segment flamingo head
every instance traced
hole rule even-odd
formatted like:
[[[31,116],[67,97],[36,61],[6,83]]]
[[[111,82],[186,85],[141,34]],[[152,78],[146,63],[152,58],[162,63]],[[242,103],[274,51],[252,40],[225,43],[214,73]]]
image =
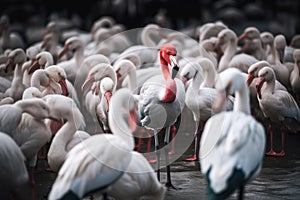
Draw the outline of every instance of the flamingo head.
[[[67,83],[66,81],[67,77],[67,76],[64,70],[60,67],[56,65],[53,65],[45,69],[45,70],[48,74],[50,78],[51,79],[55,82],[59,83],[60,87],[61,87],[62,93],[63,95],[68,96],[69,94]]]
[[[107,108],[107,112],[108,112],[110,101],[112,96],[112,92],[114,89],[114,83],[112,79],[108,77],[106,77],[102,79],[100,84],[100,88],[101,92],[104,96],[106,100]]]
[[[175,56],[177,55],[177,51],[175,47],[173,45],[169,44],[164,44],[160,50],[160,57],[161,63],[169,65],[171,69],[172,73],[172,79],[174,79],[177,74],[179,70],[179,69]]]
[[[31,64],[28,70],[28,74],[31,74],[35,71],[41,67],[40,62],[40,58],[36,58]]]
[[[258,29],[254,27],[250,27],[246,28],[242,35],[239,36],[238,41],[239,42],[240,42],[247,38],[252,40],[253,39],[257,39],[259,38],[260,40],[260,33]]]
[[[258,73],[258,79],[256,83],[256,87],[257,93],[259,98],[261,99],[261,89],[264,83],[264,82],[268,82],[272,80],[276,80],[276,77],[274,72],[272,68],[268,67],[265,67],[261,69]]]
[[[18,48],[14,50],[9,53],[7,63],[6,61],[6,65],[5,72],[7,72],[9,67],[13,68],[14,70],[14,66],[15,68],[16,64],[20,64],[19,65],[25,62],[26,60],[26,55],[23,49],[19,48]]]

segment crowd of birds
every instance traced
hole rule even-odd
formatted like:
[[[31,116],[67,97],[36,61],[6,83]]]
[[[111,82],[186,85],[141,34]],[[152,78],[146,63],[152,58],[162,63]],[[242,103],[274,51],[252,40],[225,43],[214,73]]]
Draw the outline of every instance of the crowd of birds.
[[[297,34],[288,46],[284,35],[274,35],[269,32],[261,32],[257,27],[249,27],[239,36],[222,22],[205,23],[198,27],[192,38],[178,31],[167,30],[155,24],[149,24],[136,31],[126,30],[122,24],[118,24],[110,17],[102,17],[94,22],[90,32],[79,30],[64,30],[64,24],[59,21],[50,21],[45,27],[41,41],[27,46],[17,34],[10,31],[9,16],[2,16],[0,20],[0,99],[0,189],[0,199],[27,199],[31,197],[24,195],[29,185],[34,189],[34,170],[38,159],[46,158],[49,165],[48,170],[58,173],[48,197],[51,200],[64,199],[80,199],[88,196],[121,199],[138,199],[143,196],[152,199],[164,199],[166,187],[176,189],[171,180],[169,160],[170,139],[178,128],[184,110],[192,111],[193,119],[188,125],[194,126],[195,142],[194,155],[186,160],[201,162],[201,171],[208,183],[207,198],[212,199],[223,199],[228,197],[237,189],[241,190],[238,198],[242,199],[244,185],[259,174],[266,148],[266,133],[270,131],[270,148],[265,154],[272,156],[285,156],[284,141],[286,127],[292,133],[299,133],[300,129],[300,38]],[[147,159],[135,149],[135,138],[137,126],[153,131],[157,166],[157,175]],[[164,131],[165,158],[167,165],[167,181],[164,186],[160,181],[160,150],[162,146],[158,138],[158,133]],[[281,126],[282,146],[280,152],[275,152],[273,146],[273,134],[272,127],[274,123]]]

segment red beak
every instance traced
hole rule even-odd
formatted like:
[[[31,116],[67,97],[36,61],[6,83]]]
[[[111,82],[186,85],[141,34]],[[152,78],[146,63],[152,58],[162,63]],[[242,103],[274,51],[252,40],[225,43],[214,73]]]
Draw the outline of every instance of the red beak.
[[[14,67],[13,64],[13,59],[12,58],[8,58],[7,63],[6,61],[5,72],[6,74],[8,71],[9,66],[10,67],[13,68]]]
[[[250,85],[255,77],[254,75],[255,74],[251,72],[251,73],[248,74],[247,79],[246,81],[248,86],[250,86]]]
[[[106,99],[107,103],[107,108],[109,108],[110,100],[112,96],[112,95],[111,91],[106,91],[104,95]],[[109,111],[109,109],[106,110]]]
[[[244,40],[247,36],[247,35],[248,34],[244,33],[243,34],[239,36],[238,41],[238,43]]]
[[[119,81],[121,77],[120,70],[119,68],[116,72],[117,80]]]
[[[61,84],[62,91],[64,96],[68,96],[69,94],[66,81],[65,79],[61,79],[59,82],[60,86]]]
[[[186,84],[188,80],[186,77],[181,77],[181,79],[184,85],[186,85]]]
[[[40,61],[36,60],[31,64],[30,68],[29,66],[28,74],[32,74],[33,72],[40,68],[39,62]]]
[[[86,80],[83,84],[82,87],[82,91],[88,90],[87,89],[92,83],[93,81],[94,83],[94,74],[91,74]]]
[[[58,56],[58,59],[60,59],[65,55],[68,50],[69,50],[68,45],[65,45],[61,51]]]
[[[259,99],[261,99],[261,89],[265,81],[266,80],[262,77],[259,77],[256,83],[256,88]]]

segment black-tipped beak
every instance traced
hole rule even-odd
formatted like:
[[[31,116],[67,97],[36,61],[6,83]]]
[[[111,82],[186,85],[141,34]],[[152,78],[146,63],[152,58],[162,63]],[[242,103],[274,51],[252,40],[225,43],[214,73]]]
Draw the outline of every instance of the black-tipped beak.
[[[179,70],[179,67],[177,62],[175,56],[170,56],[171,68],[172,78],[173,80],[176,76]]]
[[[172,67],[172,78],[173,80],[176,76],[179,70],[179,68],[176,64],[176,66]]]

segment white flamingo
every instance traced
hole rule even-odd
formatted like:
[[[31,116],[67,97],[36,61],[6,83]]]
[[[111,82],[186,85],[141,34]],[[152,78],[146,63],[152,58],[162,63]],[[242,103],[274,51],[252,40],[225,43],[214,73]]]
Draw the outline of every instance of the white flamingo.
[[[249,91],[243,75],[241,75],[240,70],[234,69],[228,69],[220,74],[215,86],[219,90],[220,95],[214,106],[217,111],[222,108],[225,101],[226,94],[235,94],[235,101],[233,111],[227,112],[222,112],[210,118],[207,122],[201,138],[200,151],[200,157],[201,171],[205,176],[208,184],[207,197],[214,199],[224,199],[230,196],[237,188],[240,189],[239,199],[243,198],[244,187],[247,182],[253,179],[259,174],[262,164],[262,160],[264,155],[265,143],[265,135],[263,126],[254,119],[250,114],[250,108]]]
[[[248,67],[258,61],[257,59],[252,56],[243,53],[241,54],[237,54],[236,56],[237,48],[237,37],[235,33],[231,30],[229,29],[225,29],[218,33],[218,42],[217,46],[223,46],[224,44],[225,51],[224,49],[224,53],[219,62],[218,69],[220,71],[222,71],[228,68],[234,67],[239,69],[243,72],[247,73]]]
[[[154,130],[155,146],[156,153],[157,159],[157,171],[158,179],[160,179],[160,151],[158,151],[159,145],[157,133],[160,129],[166,128],[165,135],[165,144],[167,171],[167,186],[175,188],[171,182],[170,170],[169,161],[169,154],[168,156],[169,149],[168,145],[169,141],[170,128],[178,119],[184,107],[185,95],[185,91],[184,86],[181,80],[174,78],[179,69],[175,57],[177,53],[176,48],[172,45],[166,44],[161,47],[160,52],[160,61],[161,65],[162,75],[158,75],[151,78],[142,86],[140,93],[140,97],[139,110],[141,119],[140,122],[143,127]],[[170,72],[171,68],[172,74]]]
[[[101,103],[101,98],[103,94],[100,93],[102,92],[98,90],[99,92],[97,96],[92,90],[90,90],[86,93],[87,89],[94,83],[102,80],[103,78],[108,77],[114,82],[113,87],[111,91],[113,94],[116,89],[116,84],[117,80],[116,75],[111,65],[104,63],[100,63],[102,64],[98,64],[91,69],[87,78],[85,82],[83,83],[82,88],[84,94],[87,93],[84,97],[84,103],[85,107],[93,119],[95,124],[97,123],[96,119],[100,119],[98,114],[100,114],[95,111],[99,111],[100,108],[104,108],[106,111],[107,109],[101,106],[100,101]],[[95,83],[93,86],[95,89],[97,86]],[[103,113],[108,113],[105,111],[100,111]],[[103,124],[100,124],[101,128]]]
[[[261,109],[265,116],[265,117],[269,119],[270,143],[270,151],[265,154],[275,156],[285,156],[284,145],[284,126],[293,131],[300,131],[300,110],[296,102],[292,96],[286,91],[280,90],[275,90],[275,82],[276,76],[271,67],[265,67],[260,70],[258,74],[259,78],[256,84],[257,92],[257,96],[259,103]],[[282,137],[281,151],[277,154],[273,149],[273,136],[272,123],[281,124],[281,139]],[[266,86],[262,88],[265,82]]]
[[[261,32],[260,38],[261,36],[262,43],[266,52],[266,57],[267,55],[266,60],[271,64],[275,64],[275,57],[276,52],[274,46],[274,37],[272,33],[268,32],[263,32],[262,34]]]
[[[290,87],[290,74],[293,69],[293,64],[289,63],[283,63],[284,53],[286,45],[286,41],[284,36],[282,35],[277,35],[274,40],[274,46],[276,51],[275,58],[275,64],[271,66],[273,69],[276,75],[277,80],[281,82],[285,87]]]
[[[1,164],[0,169],[1,167],[0,176],[0,188],[1,186],[0,195],[0,199],[8,199],[12,196],[18,199],[24,199],[23,195],[27,194],[23,192],[25,190],[29,180],[28,175],[25,164],[25,158],[22,152],[19,147],[12,138],[4,133],[0,132],[0,156]]]
[[[65,71],[67,75],[68,80],[69,80],[73,83],[74,83],[77,75],[77,71],[79,70],[84,59],[84,47],[82,41],[77,37],[72,37],[67,40],[66,41],[63,48],[60,53],[59,52],[58,59],[59,59],[69,51],[75,50],[74,57],[69,60],[64,61],[60,62],[57,63],[58,66],[62,67]]]
[[[22,38],[18,33],[14,32],[10,32],[10,22],[8,16],[4,15],[2,15],[0,19],[0,31],[1,35],[0,40],[0,49],[1,51],[5,51],[7,49],[13,49],[20,48],[24,49],[25,48],[25,44]]]
[[[72,139],[76,131],[85,127],[85,122],[83,116],[73,100],[70,98],[61,95],[57,95],[53,94],[54,95],[47,95],[42,99],[49,105],[51,116],[55,116],[58,119],[63,119],[67,121],[64,124],[58,131],[55,135],[52,141],[50,148],[48,152],[48,163],[52,170],[57,171],[59,170],[65,160],[67,154],[67,150],[66,146]]]
[[[109,128],[108,119],[109,106],[111,97],[113,95],[115,83],[114,82],[111,78],[107,77],[104,77],[103,79],[96,84],[96,88],[94,88],[94,92],[96,95],[100,95],[100,101],[98,105],[96,107],[96,113],[98,120],[102,124],[102,128],[105,133],[109,133],[111,132]]]
[[[11,97],[15,100],[14,101],[20,100],[22,98],[22,94],[25,89],[25,85],[23,85],[23,75],[22,66],[26,59],[25,51],[19,48],[10,52],[8,58],[7,67],[10,67],[12,64],[12,67],[16,67],[14,69],[14,74],[12,82],[10,88],[6,90],[4,95],[7,97]]]
[[[108,195],[118,199],[138,199],[146,196],[152,199],[163,199],[165,190],[164,186],[159,183],[152,168],[145,158],[140,154],[133,151],[134,145],[134,141],[132,134],[136,126],[136,107],[133,95],[128,89],[121,89],[114,94],[111,100],[109,116],[109,123],[113,134],[105,134],[95,135],[85,140],[76,146],[70,151],[64,164],[58,174],[58,176],[53,185],[49,196],[49,200],[58,199],[65,197],[82,198],[88,194],[97,192],[101,194],[101,192],[106,200]]]
[[[216,89],[212,87],[215,81],[217,74],[215,70],[212,62],[208,59],[204,58],[200,58],[198,61],[189,63],[182,69],[180,73],[182,78],[185,78],[191,81],[187,89],[186,94],[185,103],[188,108],[192,111],[195,124],[195,129],[194,133],[195,137],[195,144],[194,155],[186,160],[190,161],[194,161],[198,160],[199,151],[200,133],[203,131],[204,125],[209,118],[215,114],[213,110],[213,102],[218,98],[218,93]],[[229,97],[225,106],[224,109],[229,110],[233,110],[233,98]],[[202,123],[199,130],[200,121]]]
[[[300,51],[299,49],[295,49],[294,54],[294,58],[295,62],[294,64],[294,68],[290,75],[290,81],[292,88],[293,91],[296,96],[298,102],[298,106],[300,102]]]
[[[247,42],[244,46],[251,45],[252,42],[256,48],[254,48],[253,52],[254,51],[251,55],[253,55],[256,59],[261,60],[265,60],[266,58],[266,54],[265,49],[263,49],[262,45],[262,41],[261,37],[260,32],[256,27],[249,27],[245,29],[243,33],[239,36],[238,41],[239,42],[240,42],[246,39],[247,39],[251,40]]]
[[[1,105],[0,108],[0,131],[6,133],[12,137],[13,133],[20,123],[22,118],[22,113],[27,113],[33,116],[34,118],[39,119],[43,119],[49,116],[44,114],[48,112],[47,107],[48,107],[42,100],[38,99],[27,99],[23,100],[19,100],[13,104],[5,105]],[[41,110],[45,110],[45,112],[41,112]]]

